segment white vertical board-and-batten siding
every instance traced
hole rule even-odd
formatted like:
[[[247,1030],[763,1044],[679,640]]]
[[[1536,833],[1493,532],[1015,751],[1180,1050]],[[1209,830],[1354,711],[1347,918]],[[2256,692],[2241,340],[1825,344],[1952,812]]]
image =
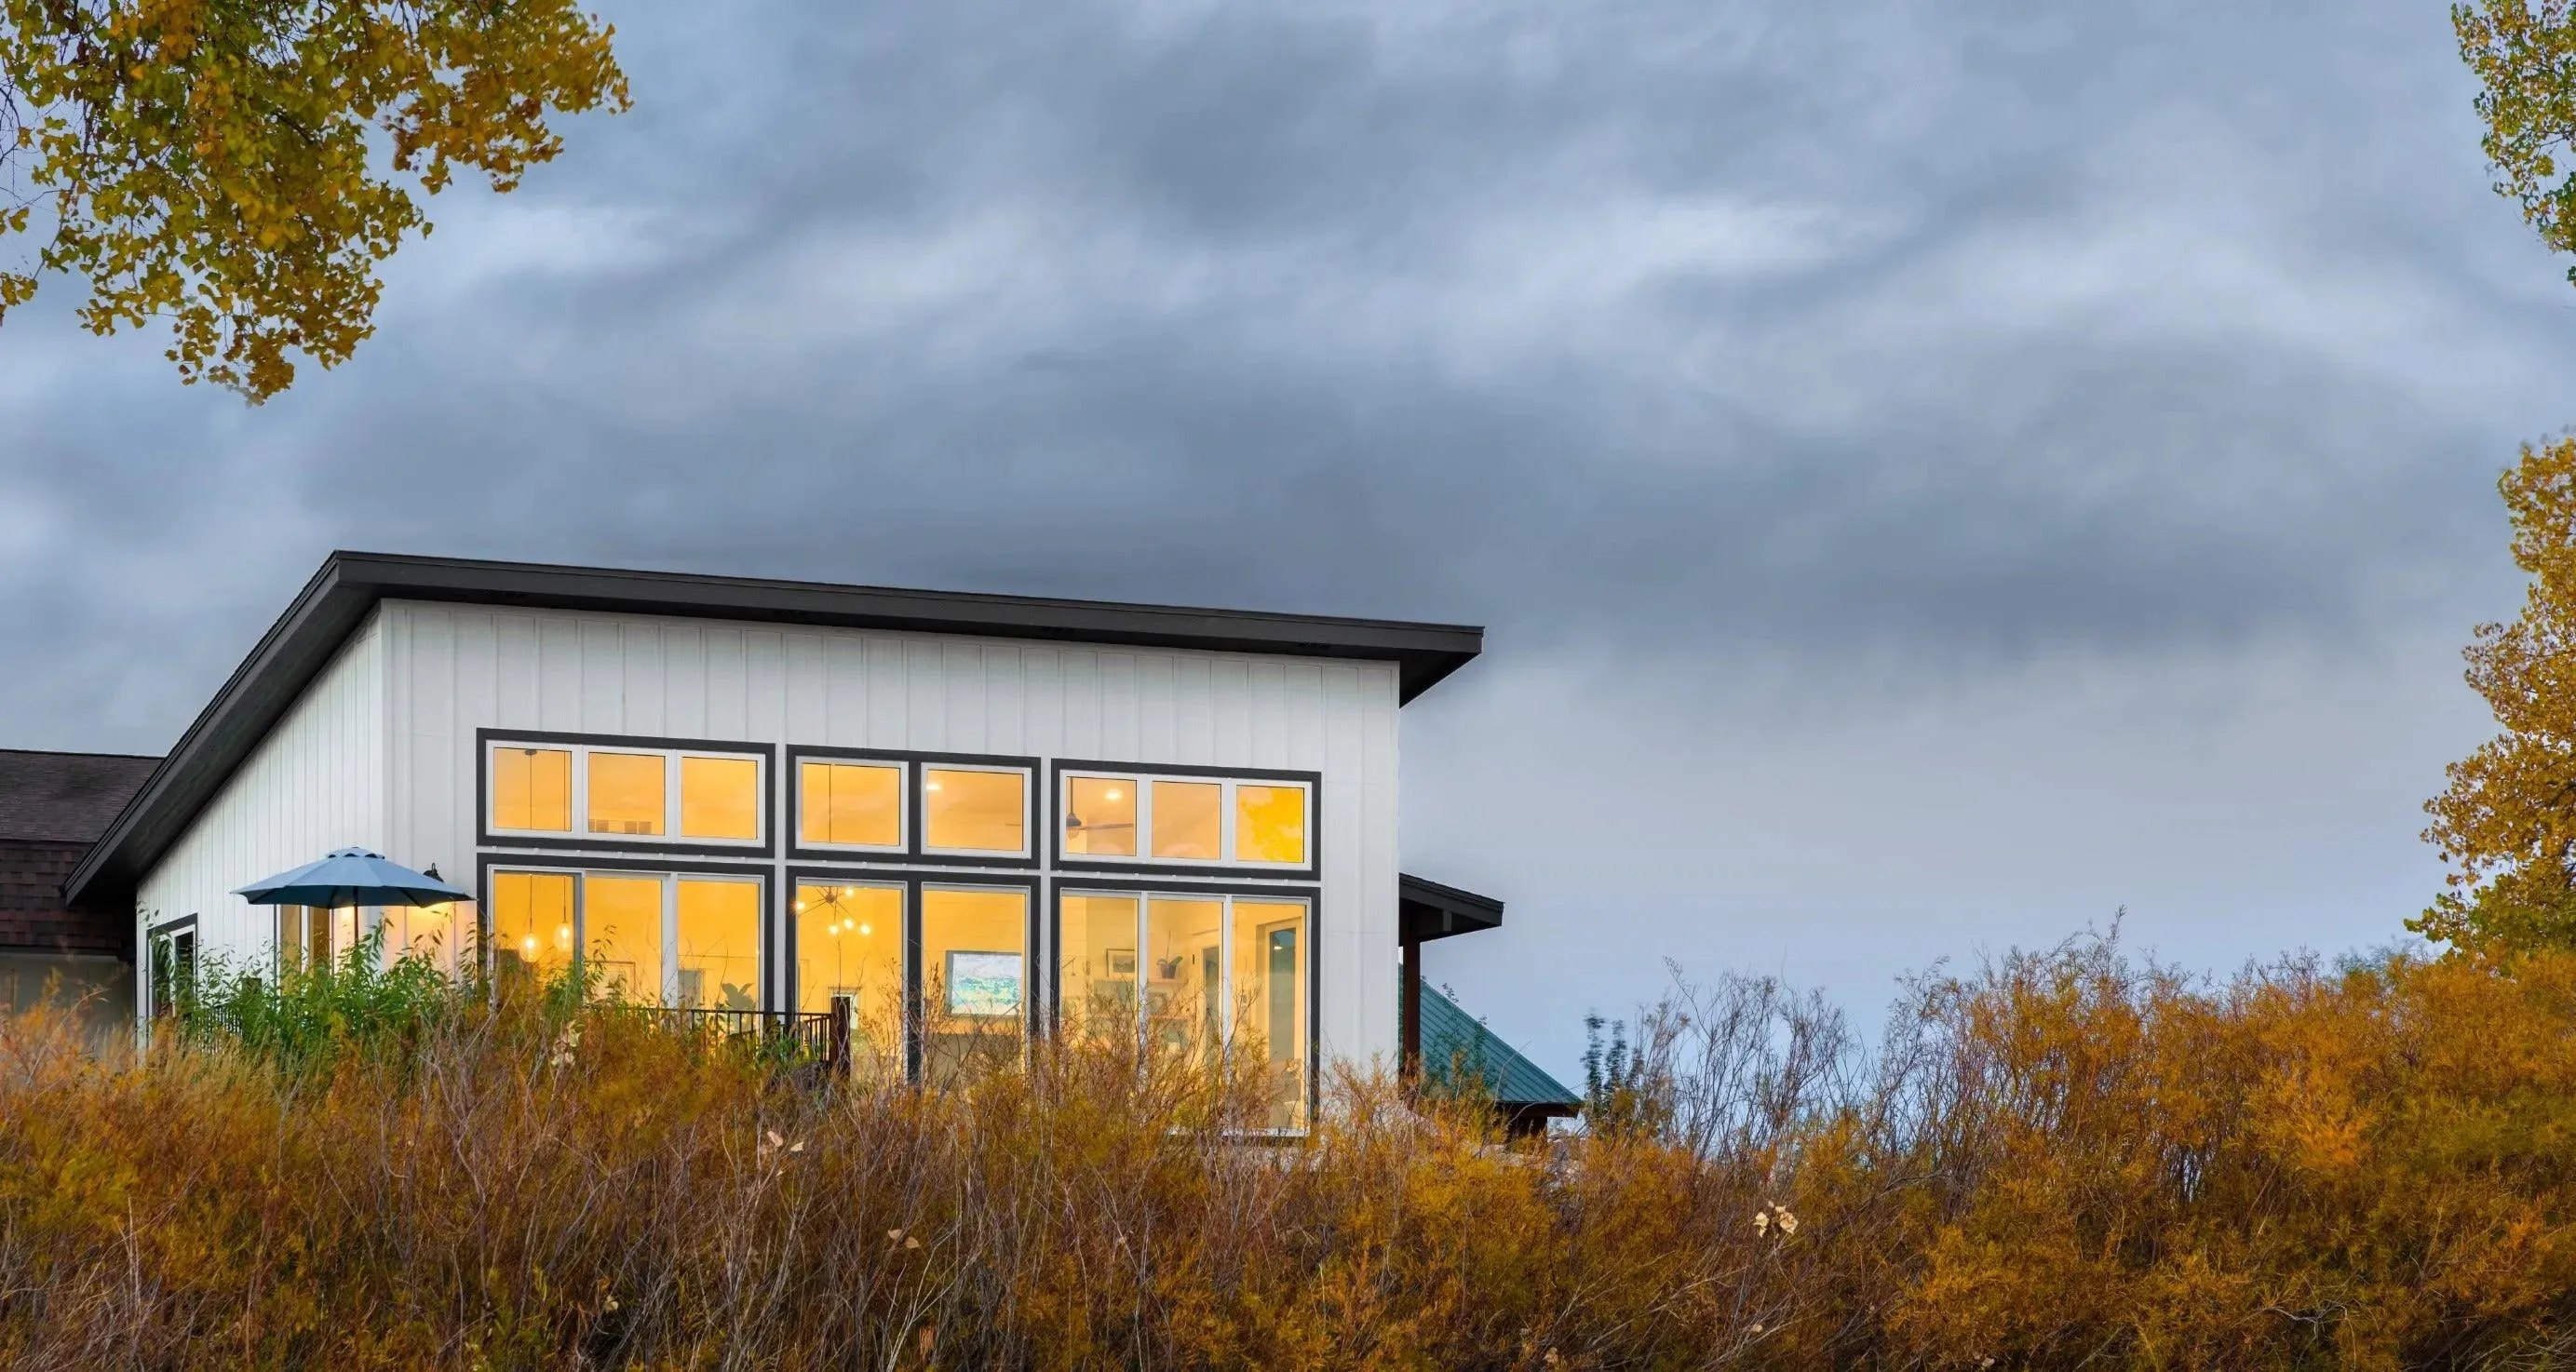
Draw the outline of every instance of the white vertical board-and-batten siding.
[[[243,885],[315,860],[331,850],[354,845],[382,851],[388,835],[387,744],[383,617],[379,614],[363,624],[137,887],[138,939],[153,925],[195,914],[201,949],[241,964],[267,953],[274,938],[273,914],[265,907],[252,907],[231,892]]]
[[[459,877],[476,871],[476,729],[487,728],[1102,760],[1132,763],[1311,770],[1321,773],[1321,887],[1316,946],[1323,1057],[1392,1060],[1396,1048],[1398,678],[1394,664],[807,628],[390,601],[381,610],[390,751],[386,852],[414,868],[433,863]]]

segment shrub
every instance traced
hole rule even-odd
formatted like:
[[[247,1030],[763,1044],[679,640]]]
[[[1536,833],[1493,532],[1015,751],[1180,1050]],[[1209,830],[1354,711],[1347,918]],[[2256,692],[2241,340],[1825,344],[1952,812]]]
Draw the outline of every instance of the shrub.
[[[1829,1006],[1758,979],[1682,987],[1637,1020],[1618,1068],[1623,1127],[1507,1147],[1472,1100],[1412,1100],[1384,1078],[1337,1073],[1311,1138],[1287,1145],[1246,1139],[1266,1088],[1106,1044],[1041,1045],[1027,1065],[931,1092],[884,1080],[832,1080],[627,1008],[350,973],[324,985],[231,989],[145,1053],[94,1058],[59,1013],[0,1021],[0,1355],[19,1365],[1030,1367],[2548,1366],[2568,1359],[2576,1295],[2576,956],[2267,967],[2209,986],[2089,941],[1912,983],[1879,1047],[1864,1055]]]

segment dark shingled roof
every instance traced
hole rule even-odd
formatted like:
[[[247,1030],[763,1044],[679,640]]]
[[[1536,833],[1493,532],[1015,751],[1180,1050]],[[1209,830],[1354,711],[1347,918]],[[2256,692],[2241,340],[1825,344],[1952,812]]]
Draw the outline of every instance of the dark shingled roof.
[[[1421,1062],[1425,1078],[1434,1083],[1449,1084],[1453,1075],[1482,1078],[1497,1104],[1507,1108],[1532,1106],[1559,1107],[1570,1113],[1582,1100],[1495,1034],[1439,990],[1426,984],[1421,988]]]
[[[0,750],[0,840],[47,841],[87,844],[97,841],[159,763],[159,758],[122,755]]]

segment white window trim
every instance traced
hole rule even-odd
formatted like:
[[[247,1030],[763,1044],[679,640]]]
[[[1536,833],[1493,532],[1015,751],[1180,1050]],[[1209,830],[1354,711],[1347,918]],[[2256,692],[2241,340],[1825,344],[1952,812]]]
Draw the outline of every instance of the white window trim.
[[[771,818],[768,800],[772,785],[770,756],[764,751],[711,748],[674,749],[606,743],[571,743],[529,739],[493,739],[487,743],[484,830],[496,838],[540,838],[552,841],[574,840],[634,844],[701,844],[757,851],[768,845]],[[664,765],[663,833],[637,834],[592,829],[589,790],[590,759],[594,753],[661,757]],[[690,757],[754,762],[757,777],[754,810],[757,833],[751,839],[683,834],[682,759]],[[499,791],[497,757],[503,750],[571,753],[571,827],[564,829],[514,829],[498,824]]]
[[[1162,773],[1142,768],[1132,772],[1085,768],[1061,771],[1057,804],[1057,843],[1065,865],[1098,864],[1169,867],[1188,869],[1223,867],[1251,872],[1298,873],[1314,867],[1317,786],[1311,780]],[[1220,786],[1219,855],[1215,858],[1160,857],[1152,854],[1152,795],[1155,782]],[[1294,787],[1303,793],[1305,856],[1287,863],[1236,858],[1238,787]],[[1126,781],[1135,800],[1135,854],[1126,855],[1073,852],[1063,846],[1064,826],[1072,812],[1071,787],[1075,779]]]
[[[797,755],[791,821],[795,847],[808,851],[893,855],[908,855],[914,827],[914,764],[901,759]],[[841,766],[892,769],[897,775],[898,835],[893,845],[850,844],[807,839],[803,823],[805,812],[804,769],[811,766]]]
[[[1038,842],[1035,786],[1036,770],[1030,766],[971,762],[924,761],[917,772],[920,798],[920,845],[917,851],[924,856],[946,856],[988,859],[1032,859]],[[1017,850],[941,847],[929,844],[929,822],[927,797],[931,772],[974,772],[1011,774],[1021,778],[1023,845]]]

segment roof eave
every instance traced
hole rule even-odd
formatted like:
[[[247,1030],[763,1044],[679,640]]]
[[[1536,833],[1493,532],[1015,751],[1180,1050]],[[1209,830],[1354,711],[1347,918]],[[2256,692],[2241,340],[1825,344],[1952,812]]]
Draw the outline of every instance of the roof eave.
[[[1503,923],[1504,901],[1406,873],[1399,873],[1399,938],[1409,942],[1422,942],[1498,928]]]
[[[264,735],[346,639],[373,600],[355,597],[342,576],[342,555],[336,554],[321,567],[240,664],[120,812],[64,885],[66,903],[77,909],[93,909],[105,889],[129,890],[149,860],[129,856],[139,837],[166,839],[186,821],[165,816],[163,803],[182,783],[198,780],[205,749],[246,734]],[[295,690],[253,693],[248,688],[276,672],[297,677]],[[241,755],[225,760],[219,777],[205,783],[198,802],[221,786],[253,745],[244,745]],[[147,843],[157,857],[167,842]]]

